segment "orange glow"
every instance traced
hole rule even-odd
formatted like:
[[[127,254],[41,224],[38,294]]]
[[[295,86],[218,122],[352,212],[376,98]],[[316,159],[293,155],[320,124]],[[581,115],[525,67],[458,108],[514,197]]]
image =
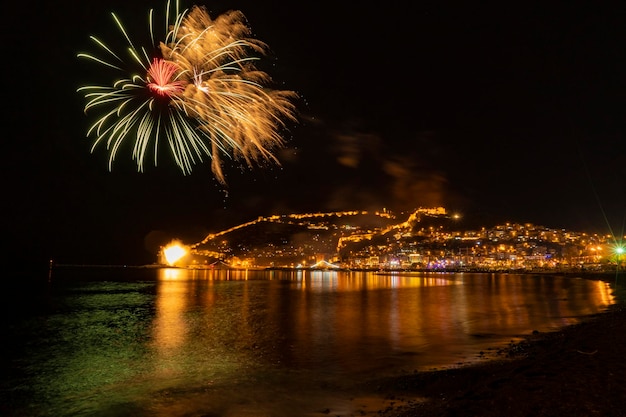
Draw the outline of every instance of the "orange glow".
[[[174,266],[178,262],[181,260],[189,253],[188,248],[178,241],[172,241],[170,244],[163,248],[162,252],[164,259],[165,263],[170,266]]]

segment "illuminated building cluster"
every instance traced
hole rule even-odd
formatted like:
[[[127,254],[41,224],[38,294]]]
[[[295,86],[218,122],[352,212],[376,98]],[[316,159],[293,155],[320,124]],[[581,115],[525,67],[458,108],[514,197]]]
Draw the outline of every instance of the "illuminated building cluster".
[[[510,223],[477,230],[458,231],[458,216],[449,214],[443,207],[431,208],[420,208],[412,212],[396,214],[386,209],[379,212],[353,211],[280,215],[264,217],[209,235],[199,243],[188,246],[187,254],[178,262],[178,266],[203,268],[220,265],[236,268],[324,268],[406,270],[514,270],[534,271],[558,269],[609,269],[626,260],[619,251],[620,246],[613,236],[582,233],[533,225]]]

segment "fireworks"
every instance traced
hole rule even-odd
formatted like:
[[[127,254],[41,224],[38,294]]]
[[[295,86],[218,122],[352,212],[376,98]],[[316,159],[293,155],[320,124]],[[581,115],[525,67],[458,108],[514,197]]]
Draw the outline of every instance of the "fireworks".
[[[110,86],[87,86],[77,89],[86,97],[85,113],[97,110],[102,111],[86,134],[95,138],[91,151],[104,143],[109,153],[109,170],[121,148],[131,142],[132,157],[136,162],[139,171],[143,172],[147,156],[152,156],[154,165],[158,165],[159,145],[165,140],[171,156],[184,175],[191,173],[194,166],[209,157],[214,177],[224,185],[226,181],[222,168],[224,158],[241,161],[250,167],[264,161],[278,162],[272,151],[284,145],[282,133],[287,127],[286,122],[296,122],[294,101],[297,97],[296,92],[273,89],[271,76],[255,67],[256,62],[269,51],[267,45],[253,37],[241,11],[231,11],[212,19],[204,7],[195,6],[189,11],[179,12],[177,3],[173,14],[169,1],[167,5],[165,39],[157,43],[154,38],[153,11],[149,13],[152,48],[136,48],[118,17],[112,14],[118,28],[125,39],[130,60],[126,61],[99,39],[92,37],[104,56],[83,53],[78,56],[123,73],[125,77],[116,81]],[[128,69],[132,64],[137,68],[133,71]]]

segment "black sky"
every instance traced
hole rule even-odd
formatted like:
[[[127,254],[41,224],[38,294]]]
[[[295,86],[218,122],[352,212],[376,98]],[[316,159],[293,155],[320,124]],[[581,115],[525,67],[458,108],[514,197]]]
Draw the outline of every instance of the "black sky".
[[[88,39],[90,35],[119,40],[110,12],[115,12],[134,33],[147,33],[148,9],[162,10],[166,5],[147,0],[92,2],[72,0],[61,4],[11,4],[5,17],[5,145],[8,149],[4,174],[10,257],[25,263],[37,262],[137,264],[154,262],[156,247],[174,237],[193,244],[207,234],[263,215],[310,211],[389,208],[397,211],[438,204],[463,215],[466,228],[508,221],[535,223],[549,227],[623,235],[626,218],[626,7],[622,1],[580,2],[564,1],[510,4],[438,1],[413,3],[386,1],[367,6],[350,2],[259,2],[247,1],[181,2],[182,6],[205,5],[213,17],[232,8],[244,12],[256,37],[270,45],[272,54],[263,62],[273,79],[302,97],[298,104],[299,122],[289,130],[287,147],[276,154],[282,165],[251,169],[227,168],[228,190],[218,185],[205,165],[188,177],[166,167],[150,167],[141,174],[121,156],[111,172],[107,170],[107,156],[102,150],[90,153],[91,141],[84,136],[90,120],[83,115],[83,97],[75,91],[83,84],[107,82],[96,68],[89,69],[75,54],[93,49]]]

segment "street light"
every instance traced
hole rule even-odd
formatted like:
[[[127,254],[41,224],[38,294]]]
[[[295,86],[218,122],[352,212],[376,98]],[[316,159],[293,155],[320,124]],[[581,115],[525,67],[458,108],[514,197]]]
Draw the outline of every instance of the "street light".
[[[619,273],[621,259],[621,255],[625,253],[626,252],[626,248],[621,244],[615,244],[613,251],[615,255],[616,261],[616,273],[615,284],[617,284],[617,281]]]
[[[616,246],[614,250],[616,257],[616,261],[618,269],[619,269],[621,257],[621,255],[625,253],[626,251],[626,249],[622,246]]]

